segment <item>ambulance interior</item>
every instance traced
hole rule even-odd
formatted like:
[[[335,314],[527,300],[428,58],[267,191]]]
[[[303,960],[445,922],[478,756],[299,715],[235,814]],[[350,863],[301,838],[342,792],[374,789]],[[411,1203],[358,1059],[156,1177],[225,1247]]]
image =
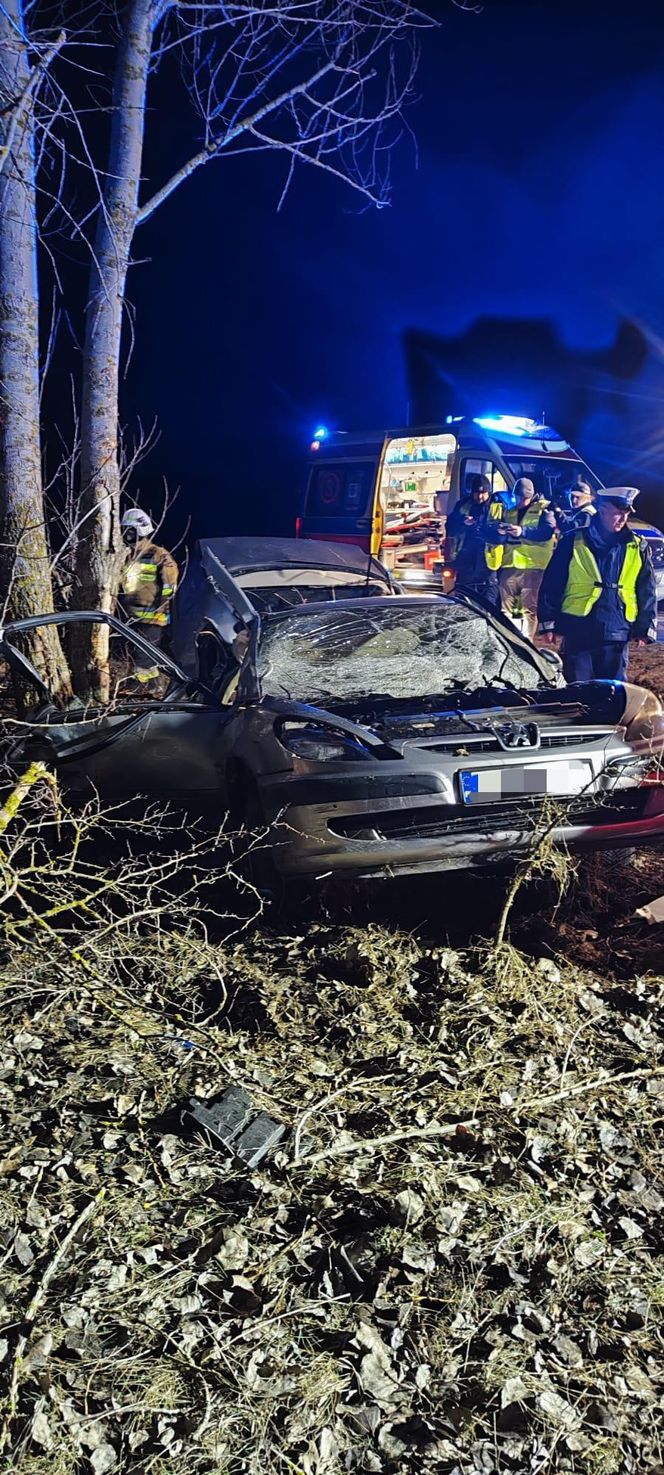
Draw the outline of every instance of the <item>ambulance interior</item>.
[[[382,467],[379,494],[384,520],[380,558],[398,577],[412,582],[435,575],[437,566],[442,566],[446,515],[456,448],[456,437],[449,432],[392,439],[388,441]]]

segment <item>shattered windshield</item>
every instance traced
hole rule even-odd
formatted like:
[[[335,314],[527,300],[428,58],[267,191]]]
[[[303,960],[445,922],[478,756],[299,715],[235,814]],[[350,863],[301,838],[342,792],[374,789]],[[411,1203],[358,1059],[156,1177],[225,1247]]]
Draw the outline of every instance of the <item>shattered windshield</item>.
[[[264,694],[315,703],[328,699],[343,701],[380,695],[398,698],[417,698],[442,693],[451,688],[474,690],[490,684],[508,684],[528,691],[544,684],[536,668],[482,614],[452,600],[401,600],[368,607],[360,603],[265,620],[259,654],[259,674]]]

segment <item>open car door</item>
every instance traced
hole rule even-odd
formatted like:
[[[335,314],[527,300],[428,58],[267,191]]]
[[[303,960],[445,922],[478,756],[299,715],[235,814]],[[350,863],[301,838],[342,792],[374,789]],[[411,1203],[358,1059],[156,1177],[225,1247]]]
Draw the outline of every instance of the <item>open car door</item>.
[[[113,616],[95,612],[73,612],[35,617],[7,625],[0,634],[0,651],[14,672],[37,691],[40,706],[27,721],[9,717],[5,724],[13,767],[22,759],[40,755],[55,768],[66,791],[83,796],[96,790],[103,799],[121,799],[140,794],[175,802],[205,797],[225,805],[225,733],[233,714],[233,706],[223,706],[216,694],[191,681],[170,658]],[[66,643],[68,630],[77,622],[107,624],[111,633],[112,692],[109,702],[85,705],[76,698],[64,706],[48,689],[28,659],[26,635],[43,624],[60,625]],[[123,692],[133,667],[132,652],[141,651],[162,672],[168,686],[162,697]]]

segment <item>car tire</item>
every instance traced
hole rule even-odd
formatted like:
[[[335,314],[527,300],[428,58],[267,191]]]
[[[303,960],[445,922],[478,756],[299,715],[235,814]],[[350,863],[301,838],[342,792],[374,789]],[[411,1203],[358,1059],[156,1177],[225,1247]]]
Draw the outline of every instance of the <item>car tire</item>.
[[[255,845],[254,834],[266,828],[258,787],[253,777],[248,771],[238,766],[229,771],[227,778],[231,833],[238,838],[234,842],[234,853],[237,857],[239,873],[261,896],[270,901],[277,899],[284,886],[274,863],[268,843]]]

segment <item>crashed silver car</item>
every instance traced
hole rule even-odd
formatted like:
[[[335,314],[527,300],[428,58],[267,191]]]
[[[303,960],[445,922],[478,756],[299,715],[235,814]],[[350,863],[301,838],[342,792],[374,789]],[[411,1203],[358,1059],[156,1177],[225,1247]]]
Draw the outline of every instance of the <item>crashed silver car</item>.
[[[268,825],[272,866],[285,878],[369,877],[493,865],[528,853],[543,827],[552,824],[554,839],[569,846],[631,845],[664,837],[664,789],[661,770],[664,719],[658,698],[643,689],[614,681],[564,686],[557,657],[537,650],[508,623],[466,597],[377,597],[305,604],[259,616],[246,591],[219,565],[220,611],[210,604],[198,635],[202,674],[193,680],[164,655],[158,655],[169,689],[160,700],[124,698],[120,687],[107,707],[59,709],[42,685],[42,709],[17,738],[22,757],[37,751],[52,763],[69,793],[86,795],[94,787],[106,800],[146,795],[192,806],[210,819],[225,810],[248,827]],[[25,653],[25,632],[37,620],[19,622],[3,631],[0,650],[16,670],[39,684]],[[146,643],[112,617],[92,613],[47,617],[65,626],[78,619],[105,621],[117,646]],[[228,631],[228,607],[233,611],[232,639]]]

